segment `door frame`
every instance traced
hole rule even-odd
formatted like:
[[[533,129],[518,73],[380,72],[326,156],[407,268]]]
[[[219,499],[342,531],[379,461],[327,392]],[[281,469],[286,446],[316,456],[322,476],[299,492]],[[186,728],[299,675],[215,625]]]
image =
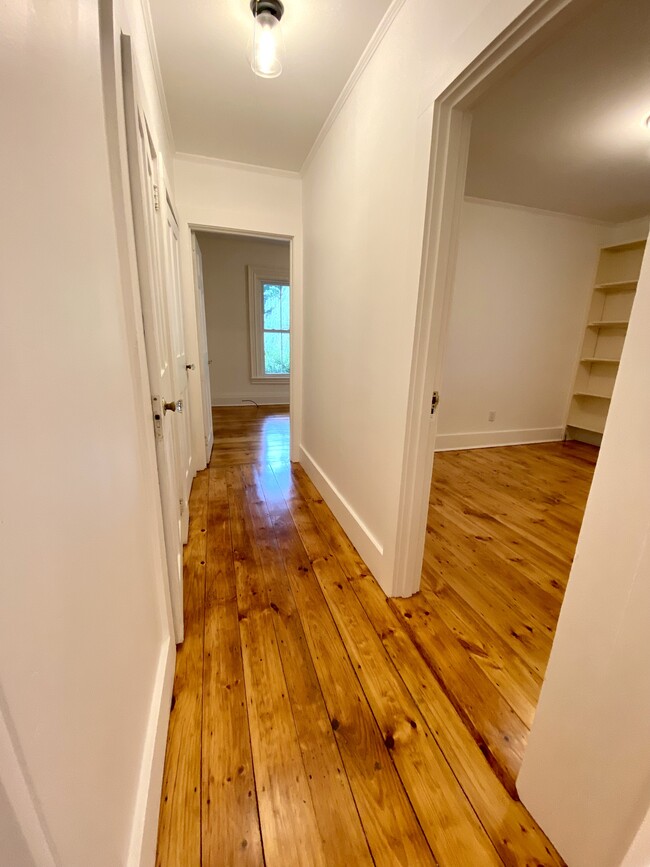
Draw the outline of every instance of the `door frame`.
[[[209,464],[214,443],[214,428],[212,416],[211,385],[209,378],[209,363],[207,337],[207,327],[205,311],[205,292],[203,272],[203,256],[195,233],[190,231],[190,238],[193,282],[192,286],[196,320],[196,338],[197,344],[196,363],[199,373],[201,412],[198,418],[202,421],[204,437],[204,449],[203,454],[206,465]],[[193,423],[197,424],[195,413],[194,418],[189,420]],[[210,395],[210,400],[206,403],[206,393]]]
[[[300,444],[300,425],[302,405],[302,348],[303,342],[302,297],[302,286],[297,274],[295,251],[295,235],[195,223],[191,222],[188,224],[191,245],[191,234],[198,232],[236,236],[264,240],[283,240],[289,243],[290,264],[289,268],[291,292],[290,301],[291,330],[290,335],[290,349],[291,365],[289,378],[290,456],[291,462],[299,462]]]
[[[153,135],[145,109],[139,70],[135,61],[131,36],[121,33],[120,50],[125,137],[124,166],[129,185],[129,201],[131,208],[130,226],[133,232],[135,259],[137,267],[137,285],[144,336],[146,316],[145,299],[158,281],[164,297],[165,317],[160,328],[153,327],[150,336],[165,340],[171,352],[169,328],[169,296],[164,273],[164,239],[161,200],[161,192],[167,189],[167,177],[164,170],[162,155]],[[176,645],[184,641],[183,580],[183,550],[176,435],[174,428],[174,419],[170,419],[165,437],[171,437],[170,449],[172,466],[168,467],[170,478],[166,480],[166,473],[159,462],[159,449],[156,445],[157,477],[161,508],[163,533],[166,555],[166,573]],[[150,150],[155,159],[154,178],[156,201],[151,227],[154,233],[150,250],[145,238],[138,236],[142,229],[146,235],[146,215],[140,214],[142,203],[138,198],[138,192],[146,197],[146,190],[138,190],[134,197],[133,186],[139,187],[146,182],[142,175],[133,123],[137,123],[144,122]],[[147,364],[149,392],[151,401],[156,397],[165,401],[166,395],[157,395],[158,384],[151,381],[151,361],[145,336],[144,347]],[[169,374],[172,390],[168,397],[175,402],[175,370],[171,363]],[[155,442],[159,439],[154,430],[154,407],[151,403],[151,434]],[[174,514],[169,514],[169,504],[165,505],[167,498],[174,504]],[[178,551],[175,546],[176,534],[172,528],[178,523]],[[161,431],[165,424],[165,413],[160,412]],[[165,484],[171,484],[172,491],[165,496]],[[175,559],[178,563],[173,572],[169,562]]]
[[[432,130],[424,230],[408,399],[395,549],[393,595],[407,597],[418,591],[420,585],[437,419],[431,412],[433,390],[440,392],[443,400],[442,380],[448,321],[457,257],[471,127],[471,106],[494,82],[515,68],[590,4],[590,0],[536,0],[479,55],[433,101]]]
[[[178,296],[181,331],[183,339],[184,360],[187,364],[186,327],[183,305],[183,285],[181,261],[182,257],[182,236],[179,215],[172,193],[171,183],[162,154],[158,153],[159,173],[159,199],[160,205],[158,216],[160,228],[161,264],[161,279],[166,280],[166,266],[172,262],[166,260],[171,252],[168,248],[168,235],[166,229],[166,206],[168,206],[177,228],[178,236],[177,246],[178,262]],[[178,448],[178,472],[181,531],[181,539],[183,546],[187,543],[189,534],[189,504],[193,480],[196,474],[191,426],[191,411],[189,369],[185,366],[185,404],[183,409],[182,424],[186,426],[188,460],[185,464],[178,439],[176,443]],[[174,383],[174,399],[180,395],[179,383],[175,380],[178,372],[175,365],[172,379]],[[189,474],[189,487],[184,483]]]

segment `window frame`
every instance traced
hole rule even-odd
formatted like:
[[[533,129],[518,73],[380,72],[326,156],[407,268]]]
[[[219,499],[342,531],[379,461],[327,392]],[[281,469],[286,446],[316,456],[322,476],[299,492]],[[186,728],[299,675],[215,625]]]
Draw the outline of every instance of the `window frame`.
[[[291,293],[290,271],[286,269],[280,269],[263,266],[247,266],[248,276],[250,348],[251,358],[251,372],[250,379],[252,383],[288,383],[290,379],[290,374],[280,374],[266,373],[264,363],[264,326],[263,303],[263,284],[275,284],[288,285]],[[291,322],[287,333],[291,336]]]

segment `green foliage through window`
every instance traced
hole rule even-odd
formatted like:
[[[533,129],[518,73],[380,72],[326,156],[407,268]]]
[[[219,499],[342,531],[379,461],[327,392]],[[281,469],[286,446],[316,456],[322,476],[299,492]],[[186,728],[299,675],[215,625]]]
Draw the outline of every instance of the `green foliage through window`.
[[[289,375],[290,369],[290,285],[267,283],[262,284],[263,298],[263,327],[264,369],[265,374],[274,375]]]

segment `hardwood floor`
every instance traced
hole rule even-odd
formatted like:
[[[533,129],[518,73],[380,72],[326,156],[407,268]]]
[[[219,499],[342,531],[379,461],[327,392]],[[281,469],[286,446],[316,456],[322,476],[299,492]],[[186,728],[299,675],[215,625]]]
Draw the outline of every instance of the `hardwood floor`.
[[[192,489],[190,535],[185,554],[186,641],[179,648],[161,803],[157,867],[364,865],[562,865],[562,861],[515,795],[514,785],[539,693],[597,452],[582,444],[526,446],[439,454],[435,461],[422,589],[413,598],[387,600],[303,470],[289,463],[289,418],[283,408],[215,408],[215,445],[209,469],[197,475]]]

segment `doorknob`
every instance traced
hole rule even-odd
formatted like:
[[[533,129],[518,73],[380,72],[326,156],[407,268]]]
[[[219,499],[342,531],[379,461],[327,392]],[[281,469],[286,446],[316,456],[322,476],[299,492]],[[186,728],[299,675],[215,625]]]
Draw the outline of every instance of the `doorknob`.
[[[181,413],[183,412],[183,402],[181,398],[175,402],[164,402],[163,407],[165,413],[169,411]]]

